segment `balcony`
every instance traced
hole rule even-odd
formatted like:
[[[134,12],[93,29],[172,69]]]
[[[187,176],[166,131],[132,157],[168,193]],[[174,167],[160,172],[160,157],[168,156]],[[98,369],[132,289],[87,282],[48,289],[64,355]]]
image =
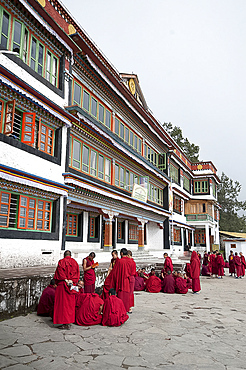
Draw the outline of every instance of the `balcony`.
[[[213,222],[213,217],[211,215],[207,214],[186,214],[186,221],[209,221]]]

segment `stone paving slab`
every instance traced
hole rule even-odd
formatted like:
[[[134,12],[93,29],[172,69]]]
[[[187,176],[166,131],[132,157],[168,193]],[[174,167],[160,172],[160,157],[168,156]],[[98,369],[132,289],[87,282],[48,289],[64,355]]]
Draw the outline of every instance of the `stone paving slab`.
[[[35,313],[0,322],[0,369],[17,370],[48,370],[78,369],[93,370],[113,370],[118,369],[141,370],[145,369],[186,370],[231,370],[246,369],[245,345],[246,341],[246,280],[226,276],[223,280],[201,277],[202,289],[200,295],[193,295],[190,291],[185,295],[154,294],[143,292],[136,292],[134,312],[123,326],[116,328],[98,326],[90,327],[80,327],[73,324],[70,331],[61,331],[54,327],[50,318],[37,317]]]

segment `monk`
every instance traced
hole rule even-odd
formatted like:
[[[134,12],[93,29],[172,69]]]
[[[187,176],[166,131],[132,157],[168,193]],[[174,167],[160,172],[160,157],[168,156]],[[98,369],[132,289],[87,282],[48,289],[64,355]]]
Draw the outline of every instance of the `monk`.
[[[237,252],[235,252],[234,260],[235,262],[235,267],[237,275],[236,278],[241,278],[242,274],[242,265],[240,257],[239,257]]]
[[[235,263],[233,251],[231,249],[229,257],[229,272],[231,277],[232,275],[233,273],[235,277]]]
[[[188,291],[187,283],[186,279],[183,278],[180,271],[179,273],[178,271],[178,275],[175,281],[175,292],[179,294],[186,294]]]
[[[79,280],[80,274],[79,266],[75,259],[71,258],[71,253],[68,249],[64,253],[64,258],[59,261],[55,273],[54,278],[57,285],[55,297],[54,308],[53,323],[60,325],[59,328],[60,329],[70,330],[70,324],[75,321],[75,296],[74,291],[71,291],[70,288],[73,284],[77,284]]]
[[[222,279],[224,275],[224,269],[225,263],[223,257],[221,253],[218,253],[217,258],[218,275],[219,276],[217,277]]]
[[[86,326],[90,326],[94,325],[101,324],[102,320],[102,314],[104,301],[101,299],[97,293],[83,293],[81,294],[77,294],[76,297],[76,318],[75,322],[77,325]]]
[[[192,281],[184,272],[184,276],[183,276],[186,281],[187,287],[188,289],[192,289]]]
[[[53,318],[54,305],[55,295],[55,291],[57,286],[54,279],[51,279],[50,284],[44,289],[40,298],[37,310],[37,315],[48,316],[52,317]]]
[[[135,277],[134,291],[141,291],[145,290],[145,279],[140,275],[136,276]]]
[[[212,271],[212,275],[215,275],[216,278],[218,274],[217,257],[217,251],[215,251],[211,254],[210,258],[211,258]]]
[[[130,260],[127,256],[127,250],[126,248],[122,248],[120,252],[121,258],[115,265],[112,274],[113,272],[112,280],[113,284],[113,288],[116,290],[118,298],[122,299],[123,302],[125,306],[126,312],[129,312],[130,308],[130,278],[132,271],[132,265]]]
[[[175,292],[175,280],[170,270],[169,270],[164,278],[162,286],[162,291],[165,293],[174,294]]]
[[[211,274],[208,268],[209,258],[208,260],[208,255],[205,251],[202,265],[202,269],[201,274],[203,276],[210,276]]]
[[[136,268],[136,264],[132,257],[132,253],[129,249],[127,252],[127,257],[130,259],[131,263],[131,268],[130,285],[130,306],[129,313],[133,312],[132,311],[132,307],[134,307],[134,292],[135,280]]]
[[[95,279],[96,281],[95,268],[93,267],[94,263],[94,260],[95,256],[96,256],[94,252],[91,252],[87,257],[83,259],[83,263],[84,279],[84,292],[87,293],[94,293],[95,291]]]
[[[103,315],[102,324],[104,326],[114,326],[114,327],[122,325],[124,322],[128,320],[129,316],[127,315],[125,307],[121,299],[117,298],[116,296],[116,292],[114,289],[110,289],[108,298],[104,301]]]
[[[108,271],[107,276],[104,282],[103,290],[101,298],[104,300],[107,298],[108,298],[109,291],[113,286],[113,275],[112,271],[117,262],[119,261],[118,254],[117,250],[113,250],[111,253],[112,257]]]
[[[207,271],[210,276],[212,275],[212,267],[211,258],[211,254],[212,253],[208,252],[208,258]]]
[[[242,272],[241,276],[244,277],[245,275],[245,270],[246,264],[245,257],[244,257],[242,252],[240,252],[239,255],[240,255],[241,263],[241,272]]]
[[[150,275],[149,273],[149,277],[146,281],[146,292],[154,293],[158,293],[160,292],[162,287],[161,284],[161,279],[155,275],[155,271],[156,270],[152,269]]]
[[[192,288],[193,293],[196,294],[201,290],[200,283],[200,261],[195,251],[193,251],[191,257],[190,263],[191,267]]]
[[[186,273],[187,277],[191,278],[189,277],[191,277],[190,272],[190,263],[186,263],[185,269],[184,270]]]
[[[164,264],[164,268],[163,266],[164,271],[164,275],[168,273],[166,272],[170,270],[172,273],[173,269],[173,266],[171,258],[169,257],[167,253],[164,253],[164,260],[165,258]]]

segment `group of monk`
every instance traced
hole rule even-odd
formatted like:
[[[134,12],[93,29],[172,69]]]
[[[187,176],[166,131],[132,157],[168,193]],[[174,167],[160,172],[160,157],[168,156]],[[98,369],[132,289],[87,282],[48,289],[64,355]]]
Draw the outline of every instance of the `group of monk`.
[[[234,276],[236,278],[243,278],[245,275],[245,269],[246,265],[245,258],[242,252],[239,253],[235,252],[235,255],[231,250],[228,260],[229,262],[225,261],[222,254],[217,250],[213,252],[204,253],[201,274],[204,276],[209,276],[213,277],[214,276],[220,279],[222,279],[225,274],[224,268],[229,267],[229,272],[230,276]]]

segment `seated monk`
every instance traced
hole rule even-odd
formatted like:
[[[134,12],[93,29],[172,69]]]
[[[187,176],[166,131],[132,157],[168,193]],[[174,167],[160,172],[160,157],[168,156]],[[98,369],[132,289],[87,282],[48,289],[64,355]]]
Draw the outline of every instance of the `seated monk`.
[[[177,271],[173,271],[173,276],[175,280],[178,276],[178,275]]]
[[[114,327],[122,325],[125,321],[127,321],[129,317],[126,312],[126,310],[124,304],[122,300],[116,297],[116,293],[115,289],[110,289],[108,298],[104,301],[103,315],[102,324],[104,326],[114,326]]]
[[[161,291],[161,279],[155,275],[155,271],[156,270],[152,269],[149,277],[146,281],[146,291],[149,292],[153,293],[157,293]]]
[[[166,272],[168,273],[167,274],[164,278],[162,286],[162,291],[165,293],[174,294],[175,292],[175,280],[170,270]]]
[[[95,293],[85,293],[77,294],[76,297],[75,321],[76,325],[87,326],[101,324],[102,320],[102,313],[104,301],[99,297],[99,293],[102,291],[99,292],[99,289],[96,289]]]
[[[142,273],[144,278],[146,279],[150,276],[146,273],[146,269],[144,268],[142,268]]]
[[[211,273],[209,272],[208,265],[204,265],[203,263],[201,273],[202,276],[211,276]]]
[[[187,288],[190,289],[192,289],[192,280],[188,277],[187,276],[184,272],[184,277],[183,275],[184,279],[186,279]]]
[[[142,276],[135,276],[134,292],[135,291],[143,291],[145,288],[145,279],[143,277],[143,273]]]
[[[77,285],[72,285],[70,289],[71,290],[72,290],[77,293],[84,293],[84,282],[81,280],[80,280]]]
[[[37,310],[37,315],[48,316],[53,317],[54,304],[55,296],[55,291],[57,286],[54,279],[53,278],[50,282],[50,284],[44,289],[40,298]]]
[[[155,276],[156,275],[155,270],[156,269],[152,268],[150,274],[149,272],[148,277]]]
[[[186,279],[183,278],[180,271],[179,273],[178,271],[177,277],[175,281],[175,292],[179,294],[185,294],[189,291],[188,290]]]

